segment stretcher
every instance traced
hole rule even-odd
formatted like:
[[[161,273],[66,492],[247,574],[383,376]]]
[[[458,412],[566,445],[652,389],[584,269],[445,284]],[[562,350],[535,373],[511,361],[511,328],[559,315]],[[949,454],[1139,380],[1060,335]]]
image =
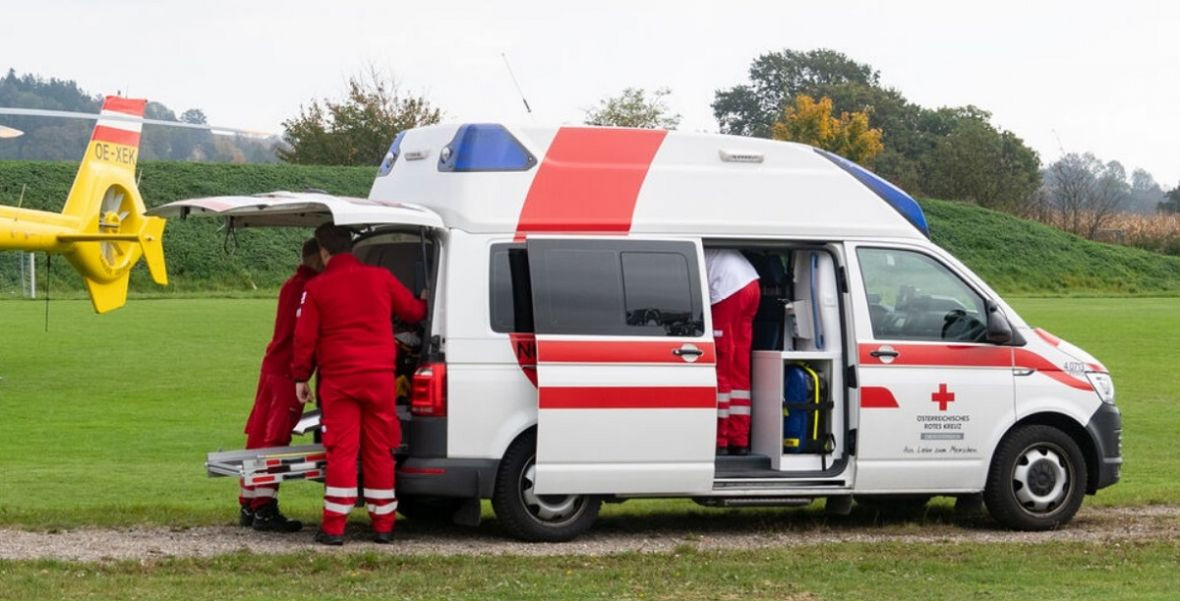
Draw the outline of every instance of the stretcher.
[[[319,444],[304,445],[208,453],[205,465],[209,477],[240,477],[245,485],[273,484],[289,480],[323,480],[326,463],[326,452],[323,446]]]

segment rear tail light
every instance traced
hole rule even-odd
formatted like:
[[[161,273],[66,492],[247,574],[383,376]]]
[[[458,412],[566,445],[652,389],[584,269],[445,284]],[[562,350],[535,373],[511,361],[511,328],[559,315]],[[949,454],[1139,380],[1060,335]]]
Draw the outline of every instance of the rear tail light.
[[[421,367],[415,372],[412,383],[411,398],[411,411],[414,415],[434,417],[446,417],[446,363],[433,363]]]

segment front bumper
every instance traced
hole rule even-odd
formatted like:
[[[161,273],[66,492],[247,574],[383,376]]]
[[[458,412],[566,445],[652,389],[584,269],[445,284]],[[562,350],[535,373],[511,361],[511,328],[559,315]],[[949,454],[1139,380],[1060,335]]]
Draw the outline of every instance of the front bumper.
[[[1096,472],[1091,472],[1091,481],[1087,492],[1093,493],[1100,489],[1113,485],[1119,481],[1123,462],[1122,453],[1122,423],[1120,410],[1113,404],[1102,403],[1092,416],[1085,427],[1096,449],[1098,459]]]

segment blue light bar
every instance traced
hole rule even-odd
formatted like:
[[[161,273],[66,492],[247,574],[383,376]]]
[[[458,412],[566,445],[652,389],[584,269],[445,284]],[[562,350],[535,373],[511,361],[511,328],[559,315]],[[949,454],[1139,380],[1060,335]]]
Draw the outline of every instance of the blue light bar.
[[[510,171],[525,171],[531,169],[538,161],[502,124],[468,124],[460,126],[451,142],[441,150],[438,166],[439,171],[454,172]]]
[[[406,132],[402,131],[397,134],[389,149],[383,159],[380,165],[377,177],[388,175],[391,171],[400,153],[400,146]]]
[[[928,238],[929,236],[928,225],[920,205],[908,194],[884,179],[853,162],[830,152],[816,148],[816,152],[830,160],[871,190],[885,201]]]

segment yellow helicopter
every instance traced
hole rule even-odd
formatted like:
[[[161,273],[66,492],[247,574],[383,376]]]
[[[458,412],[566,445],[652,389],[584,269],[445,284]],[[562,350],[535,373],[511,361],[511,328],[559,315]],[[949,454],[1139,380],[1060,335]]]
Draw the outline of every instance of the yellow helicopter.
[[[145,206],[134,179],[146,100],[107,96],[62,212],[56,213],[0,205],[0,250],[16,250],[62,254],[83,278],[95,311],[104,313],[123,306],[126,300],[131,269],[143,257],[153,280],[160,285],[168,284],[162,241],[165,223],[163,218],[144,216]],[[15,130],[6,127],[8,137]]]

